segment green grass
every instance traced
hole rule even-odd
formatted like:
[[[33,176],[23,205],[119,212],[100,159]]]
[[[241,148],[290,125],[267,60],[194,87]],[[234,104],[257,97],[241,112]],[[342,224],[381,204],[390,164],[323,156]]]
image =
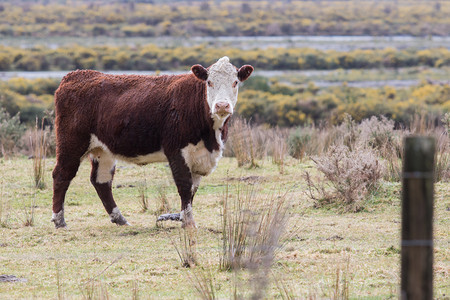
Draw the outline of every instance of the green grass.
[[[51,222],[52,172],[54,159],[46,161],[45,178],[48,187],[41,191],[33,188],[32,160],[22,159],[0,160],[0,203],[2,208],[0,218],[0,275],[14,275],[28,280],[24,282],[0,283],[0,299],[25,298],[88,298],[91,294],[95,299],[107,295],[111,298],[161,298],[166,299],[199,297],[189,278],[189,270],[182,267],[177,253],[171,242],[180,239],[179,223],[168,222],[156,228],[157,186],[169,183],[167,194],[173,208],[178,210],[180,203],[166,164],[154,164],[142,167],[119,163],[114,183],[114,194],[119,207],[133,227],[119,227],[111,223],[89,180],[90,164],[84,161],[67,194],[65,212],[68,229],[55,230]],[[238,181],[257,175],[260,194],[289,188],[290,214],[288,232],[283,239],[284,246],[278,253],[273,269],[273,275],[298,297],[330,298],[334,295],[337,272],[348,282],[350,298],[365,298],[376,299],[397,298],[400,279],[399,269],[400,201],[400,184],[385,183],[362,213],[339,214],[333,209],[314,209],[304,193],[305,183],[301,176],[306,167],[311,168],[310,162],[302,163],[292,159],[287,160],[284,174],[280,175],[276,166],[268,160],[261,162],[262,167],[254,169],[237,168],[235,159],[223,158],[214,174],[203,179],[194,202],[194,214],[198,228],[196,250],[199,265],[211,269],[218,298],[232,298],[234,272],[219,271],[219,253],[221,249],[221,224],[220,209],[227,182],[232,194],[236,185],[255,184],[250,180]],[[448,239],[450,235],[450,183],[440,183],[435,185],[435,284],[435,298],[450,294],[450,250]],[[139,203],[138,183],[144,179],[143,167],[147,177],[149,209],[144,213]],[[24,226],[25,213],[35,196],[34,227]],[[281,293],[272,279],[267,296],[272,299]],[[243,283],[249,274],[241,273]]]

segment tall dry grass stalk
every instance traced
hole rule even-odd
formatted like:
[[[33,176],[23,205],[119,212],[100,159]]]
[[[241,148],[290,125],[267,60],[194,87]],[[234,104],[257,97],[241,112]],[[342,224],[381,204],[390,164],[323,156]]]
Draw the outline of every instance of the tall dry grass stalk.
[[[23,209],[25,217],[25,219],[23,225],[26,226],[30,226],[30,227],[34,226],[35,218],[36,198],[36,191],[34,191],[31,197],[30,205],[28,206],[23,200]]]
[[[139,300],[140,298],[139,289],[139,285],[137,280],[135,280],[133,281],[132,290],[132,299],[135,300]]]
[[[212,270],[212,267],[210,266],[206,268],[200,267],[199,266],[195,268],[192,268],[188,276],[192,284],[195,288],[200,298],[204,300],[211,300],[218,299],[217,292],[215,277]]]
[[[323,286],[318,287],[316,286],[311,286],[307,295],[302,295],[297,286],[294,286],[284,280],[282,274],[271,273],[273,280],[279,293],[279,297],[284,300],[305,299],[331,299],[335,300],[348,299],[350,298],[350,288],[353,277],[350,268],[350,257],[348,256],[344,258],[344,262],[338,262],[336,267],[332,274],[332,279],[330,283],[329,281]]]
[[[257,158],[261,156],[258,145],[255,141],[255,137],[252,128],[253,128],[246,120],[238,118],[234,120],[230,127],[229,140],[228,144],[230,155],[236,157],[238,163],[238,167],[242,167],[246,165],[250,164],[250,168],[258,167]]]
[[[284,232],[288,217],[286,206],[287,191],[285,194],[277,194],[263,195],[253,186],[244,188],[237,186],[235,195],[231,195],[227,184],[223,201],[222,212],[222,250],[220,260],[220,268],[224,270],[244,268],[258,272],[263,269],[267,272],[274,260],[275,251],[279,248],[279,241],[281,236]],[[259,278],[254,284],[265,281],[265,277],[257,275],[260,273],[254,275]]]
[[[195,266],[197,262],[196,245],[196,228],[192,228],[188,228],[180,229],[179,234],[179,240],[175,241],[169,237],[173,246],[174,246],[181,262],[182,266],[186,268],[190,268]]]
[[[107,286],[101,282],[95,281],[97,280],[92,280],[80,286],[79,287],[80,290],[82,295],[82,298],[86,300],[109,300],[110,298],[108,291]]]
[[[434,118],[432,117],[428,114],[424,112],[422,112],[422,113],[414,115],[409,125],[409,131],[413,134],[420,134],[425,135],[429,133],[435,126],[434,122],[435,122]]]
[[[171,207],[167,193],[167,187],[168,187],[167,183],[163,183],[165,184],[160,184],[156,186],[157,196],[156,198],[157,202],[157,206],[156,215],[158,216],[162,214],[169,213],[171,209]]]
[[[411,134],[419,134],[434,137],[436,142],[435,163],[435,182],[450,180],[450,113],[445,114],[441,120],[443,126],[435,126],[435,118],[431,118],[425,114],[415,115],[413,121],[410,125],[410,130]]]
[[[149,206],[149,202],[147,192],[148,189],[146,179],[145,172],[144,170],[143,175],[144,179],[141,181],[137,183],[138,194],[139,203],[141,207],[141,211],[144,212],[145,212],[148,210]]]
[[[284,130],[277,128],[271,131],[271,135],[272,149],[273,147],[272,154],[272,159],[273,163],[277,165],[279,170],[279,174],[284,174],[285,159],[288,154],[288,130]]]
[[[332,299],[349,299],[350,295],[350,284],[352,277],[350,273],[350,257],[348,256],[345,260],[344,265],[339,265],[336,269],[336,271],[333,286],[332,284],[330,295]]]
[[[11,208],[10,204],[10,200],[4,200],[4,187],[3,180],[0,184],[1,187],[0,192],[0,227],[8,228],[9,227],[10,213],[10,208]]]
[[[61,275],[61,273],[58,262],[55,262],[56,272],[57,287],[58,295],[58,300],[62,300],[65,299],[64,291],[63,287],[63,283]]]
[[[435,137],[436,141],[435,166],[435,182],[444,181],[450,181],[450,138],[449,133],[446,129],[441,127],[434,130],[432,135]]]
[[[44,180],[45,176],[45,162],[48,144],[47,141],[48,130],[44,129],[44,118],[42,119],[41,128],[40,130],[38,124],[38,120],[36,117],[36,122],[35,129],[32,136],[30,136],[30,148],[32,149],[33,165],[33,174],[34,184],[36,188],[41,189],[45,189],[45,184]]]
[[[98,279],[101,275],[105,273],[111,266],[115,264],[123,258],[125,254],[122,254],[117,257],[107,266],[101,271],[97,274],[85,280],[81,281],[78,285],[78,287],[84,299],[89,299],[87,300],[96,299],[103,299],[107,300],[109,297],[108,291],[104,284],[100,281]]]
[[[279,275],[272,272],[271,274],[274,282],[279,293],[279,297],[284,300],[290,300],[299,299],[299,296],[297,291],[289,284],[284,281],[284,280],[280,279]]]

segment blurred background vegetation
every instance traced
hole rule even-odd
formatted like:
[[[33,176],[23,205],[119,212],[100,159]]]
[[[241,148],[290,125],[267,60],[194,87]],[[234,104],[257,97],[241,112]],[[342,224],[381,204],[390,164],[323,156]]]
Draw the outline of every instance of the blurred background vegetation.
[[[224,55],[229,56],[235,65],[252,64],[256,69],[255,75],[242,85],[237,110],[238,114],[256,124],[285,127],[341,123],[346,112],[356,121],[375,116],[383,115],[395,121],[398,126],[407,125],[415,115],[419,114],[439,123],[445,113],[450,111],[450,1],[418,1],[408,0],[386,1],[218,1],[82,1],[56,0],[28,1],[21,0],[0,2],[0,107],[12,117],[19,113],[22,124],[34,124],[36,116],[43,117],[46,111],[53,110],[53,95],[63,74],[76,69],[92,69],[120,72],[130,71],[157,74],[164,72],[187,72],[192,65],[199,63],[207,66]]]
[[[81,1],[59,0],[25,1],[3,1],[0,7],[0,35],[5,36],[79,36],[83,37],[94,36],[126,37],[135,36],[265,36],[302,35],[408,35],[417,36],[432,35],[447,36],[450,31],[450,3],[446,1],[419,1],[407,0],[385,1],[265,1],[173,1],[136,1],[132,0],[112,1]]]

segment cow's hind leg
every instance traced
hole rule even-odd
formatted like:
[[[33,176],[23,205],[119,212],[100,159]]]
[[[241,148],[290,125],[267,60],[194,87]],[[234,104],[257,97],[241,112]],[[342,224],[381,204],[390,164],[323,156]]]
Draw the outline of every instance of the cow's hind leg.
[[[52,173],[53,179],[53,207],[52,222],[54,222],[56,228],[61,228],[66,227],[64,216],[64,202],[66,193],[71,181],[75,176],[79,167],[83,153],[83,149],[72,149],[69,151],[60,147],[57,152],[57,156],[56,165]]]
[[[90,180],[93,185],[105,208],[111,219],[111,222],[120,225],[130,225],[122,215],[113,198],[112,189],[112,182],[115,171],[115,158],[110,154],[100,149],[96,149],[91,152],[90,157],[92,167]]]

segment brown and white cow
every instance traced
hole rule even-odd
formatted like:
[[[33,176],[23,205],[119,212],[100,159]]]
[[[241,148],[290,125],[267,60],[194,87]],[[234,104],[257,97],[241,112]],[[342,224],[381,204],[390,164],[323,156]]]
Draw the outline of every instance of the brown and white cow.
[[[64,218],[64,201],[66,192],[83,159],[89,155],[92,166],[90,179],[94,187],[113,223],[120,225],[130,225],[120,212],[113,198],[112,187],[116,159],[141,165],[156,162],[168,161],[181,199],[181,213],[161,215],[158,220],[178,220],[183,222],[183,226],[195,226],[192,211],[192,201],[200,182],[201,177],[210,174],[216,167],[227,138],[228,122],[237,101],[239,83],[247,79],[253,71],[253,66],[245,65],[238,69],[230,63],[228,57],[223,57],[206,69],[200,65],[194,65],[189,74],[165,76],[111,75],[89,70],[74,71],[65,76],[55,94],[56,154],[56,165],[53,171],[53,213],[52,220],[57,228],[66,226]]]

